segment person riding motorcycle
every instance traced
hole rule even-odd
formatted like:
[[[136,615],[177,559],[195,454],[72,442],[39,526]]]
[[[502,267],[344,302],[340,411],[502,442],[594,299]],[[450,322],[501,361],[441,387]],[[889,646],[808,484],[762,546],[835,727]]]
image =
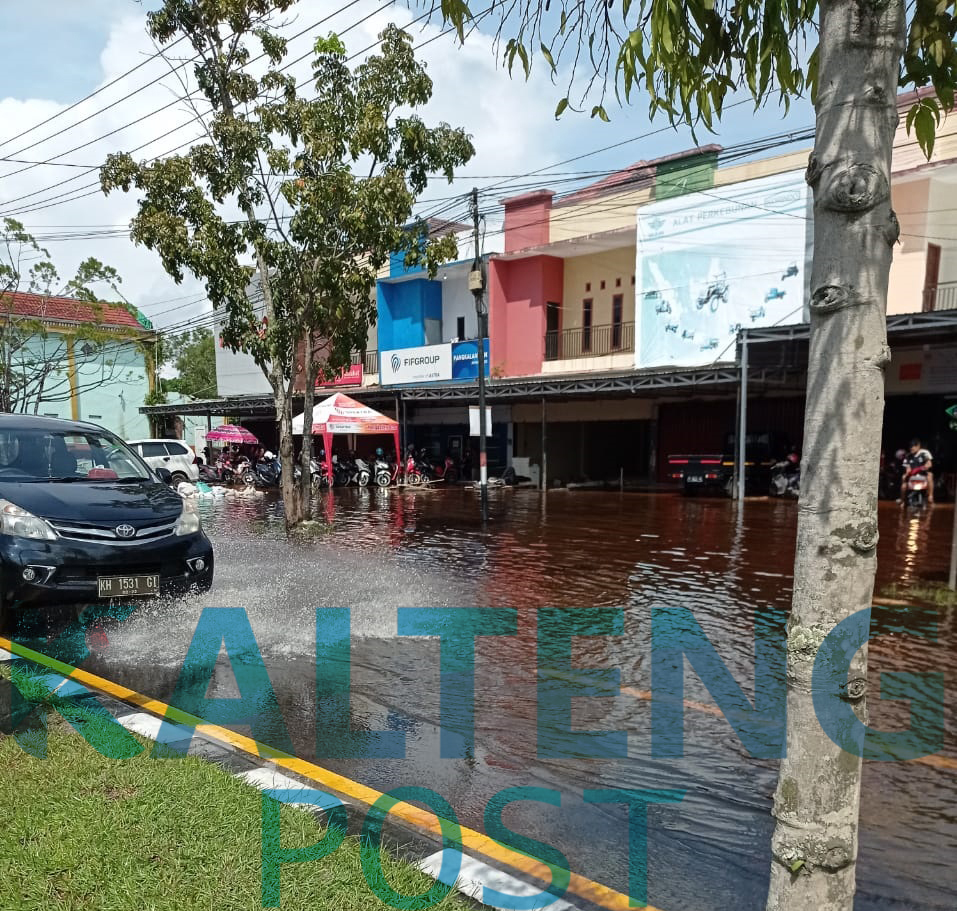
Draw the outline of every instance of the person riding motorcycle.
[[[911,440],[909,451],[904,457],[903,461],[904,471],[902,476],[899,502],[902,504],[906,503],[907,488],[909,478],[922,474],[926,475],[928,485],[927,490],[927,499],[928,505],[933,505],[933,462],[931,453],[923,447],[919,438],[915,438]]]

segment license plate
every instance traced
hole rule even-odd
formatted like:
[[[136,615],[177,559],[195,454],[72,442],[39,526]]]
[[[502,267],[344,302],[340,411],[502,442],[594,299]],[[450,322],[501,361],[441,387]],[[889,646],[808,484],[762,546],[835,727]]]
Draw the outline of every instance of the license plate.
[[[105,598],[159,594],[160,575],[140,575],[138,576],[115,576],[98,578],[98,597]]]
[[[690,476],[685,479],[689,483],[703,483],[703,477],[695,475],[696,476]]]

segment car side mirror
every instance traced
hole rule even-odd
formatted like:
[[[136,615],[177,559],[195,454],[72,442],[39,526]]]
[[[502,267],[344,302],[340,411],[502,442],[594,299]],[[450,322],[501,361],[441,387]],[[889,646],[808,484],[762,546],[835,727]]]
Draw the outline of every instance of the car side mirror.
[[[160,481],[168,485],[172,485],[173,480],[171,472],[167,469],[162,467],[156,469],[156,474]]]

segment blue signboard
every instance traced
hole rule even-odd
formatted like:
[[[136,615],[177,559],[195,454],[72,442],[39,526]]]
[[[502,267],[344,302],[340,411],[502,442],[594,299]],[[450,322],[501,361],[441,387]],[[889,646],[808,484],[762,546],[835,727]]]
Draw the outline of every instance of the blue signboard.
[[[452,380],[458,380],[478,379],[478,341],[473,339],[468,341],[452,343]],[[484,373],[487,378],[490,374],[490,364],[489,341],[486,337],[484,341]]]

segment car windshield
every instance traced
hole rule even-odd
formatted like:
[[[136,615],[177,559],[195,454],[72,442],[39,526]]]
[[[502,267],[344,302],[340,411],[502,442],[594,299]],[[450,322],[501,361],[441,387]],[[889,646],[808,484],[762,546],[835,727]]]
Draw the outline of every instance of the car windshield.
[[[0,480],[33,481],[86,481],[145,480],[152,477],[145,465],[121,440],[104,431],[88,430],[55,431],[5,428],[0,430]]]

